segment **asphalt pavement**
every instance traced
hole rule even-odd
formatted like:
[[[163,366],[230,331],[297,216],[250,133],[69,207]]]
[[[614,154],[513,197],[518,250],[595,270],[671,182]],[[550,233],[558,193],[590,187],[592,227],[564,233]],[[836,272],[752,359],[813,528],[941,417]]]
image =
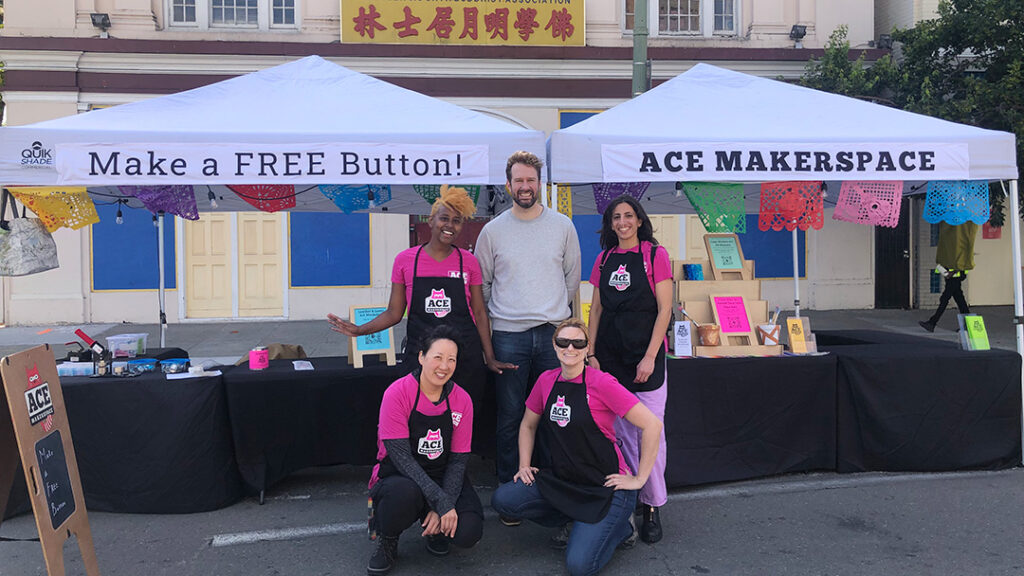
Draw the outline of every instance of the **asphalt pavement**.
[[[673,490],[662,514],[666,537],[659,543],[618,552],[602,574],[701,575],[934,575],[939,574],[1024,575],[1024,469],[939,473],[802,474]],[[218,511],[181,515],[88,514],[102,575],[362,575],[373,549],[365,532],[367,467],[337,466],[302,470],[268,490],[265,505],[250,497]],[[473,550],[454,550],[448,558],[436,558],[427,553],[417,531],[410,529],[402,537],[395,576],[444,573],[474,575],[564,574],[564,553],[547,548],[549,530],[527,524],[514,528],[504,527],[487,508],[483,540]],[[343,354],[345,340],[328,329],[325,321],[300,322],[210,322],[169,325],[166,345],[184,348],[195,358],[233,362],[254,346],[274,342],[301,344],[311,357]],[[887,329],[956,342],[955,315],[949,312],[933,335],[916,326],[927,312],[895,310],[808,311],[812,329]],[[46,571],[39,542],[29,540],[37,535],[32,515],[22,515],[0,523],[0,576],[44,575]],[[4,355],[43,343],[50,343],[59,358],[77,326],[0,327],[0,354]],[[1015,349],[1010,307],[981,308],[994,347]],[[496,484],[492,461],[473,460],[469,471],[486,506]],[[82,325],[93,336],[146,331],[151,347],[159,339],[157,325]],[[75,545],[65,546],[67,574],[85,574]]]

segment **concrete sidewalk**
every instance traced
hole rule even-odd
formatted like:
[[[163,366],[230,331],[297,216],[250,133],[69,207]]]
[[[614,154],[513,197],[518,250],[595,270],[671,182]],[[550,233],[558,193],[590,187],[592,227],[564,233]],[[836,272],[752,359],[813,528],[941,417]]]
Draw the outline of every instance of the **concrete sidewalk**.
[[[337,356],[346,355],[347,342],[345,337],[330,330],[326,320],[288,321],[194,321],[168,325],[166,333],[166,346],[183,348],[197,361],[211,359],[223,364],[232,364],[255,346],[276,343],[301,344],[309,357]],[[866,329],[902,333],[957,342],[955,307],[948,310],[934,333],[925,332],[917,323],[927,317],[931,311],[913,310],[854,310],[802,311],[810,319],[812,330]],[[78,327],[102,342],[106,336],[128,333],[147,333],[149,347],[159,346],[159,324],[117,324],[56,325],[46,326],[11,326],[0,328],[0,357],[48,342],[58,359],[64,357],[68,349],[64,343],[78,340],[73,331]],[[1011,321],[1014,309],[1010,306],[976,307],[971,311],[984,316],[992,347],[1016,350],[1015,335]],[[405,336],[404,321],[395,327],[395,341],[400,344]]]

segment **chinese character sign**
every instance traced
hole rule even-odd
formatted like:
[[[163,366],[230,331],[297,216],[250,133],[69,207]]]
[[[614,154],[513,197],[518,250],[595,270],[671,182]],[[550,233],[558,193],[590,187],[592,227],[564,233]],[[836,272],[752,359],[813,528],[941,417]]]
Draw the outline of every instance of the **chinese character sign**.
[[[530,2],[499,0],[341,0],[341,41],[347,43],[495,45],[536,46],[583,46],[585,38],[584,29],[584,0],[534,0]]]

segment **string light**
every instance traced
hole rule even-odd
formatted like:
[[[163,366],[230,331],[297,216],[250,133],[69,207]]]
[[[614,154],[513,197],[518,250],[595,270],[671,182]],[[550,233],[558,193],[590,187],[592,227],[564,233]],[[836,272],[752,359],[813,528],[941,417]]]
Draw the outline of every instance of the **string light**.
[[[119,225],[123,224],[123,215],[122,211],[121,206],[124,201],[119,199],[117,202],[117,210],[116,214],[115,223]]]
[[[210,204],[210,208],[215,210],[219,207],[217,202],[215,193],[209,188],[208,197]]]

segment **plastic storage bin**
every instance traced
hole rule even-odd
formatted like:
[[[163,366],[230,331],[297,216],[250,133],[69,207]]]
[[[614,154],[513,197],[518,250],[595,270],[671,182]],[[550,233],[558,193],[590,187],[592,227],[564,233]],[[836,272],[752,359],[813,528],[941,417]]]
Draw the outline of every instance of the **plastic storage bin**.
[[[135,359],[127,362],[127,367],[129,375],[140,374],[155,371],[157,360],[153,359]]]
[[[147,349],[147,342],[148,334],[144,333],[136,334],[124,334],[106,337],[107,347],[111,354],[115,358],[133,358],[141,354],[145,354]]]

